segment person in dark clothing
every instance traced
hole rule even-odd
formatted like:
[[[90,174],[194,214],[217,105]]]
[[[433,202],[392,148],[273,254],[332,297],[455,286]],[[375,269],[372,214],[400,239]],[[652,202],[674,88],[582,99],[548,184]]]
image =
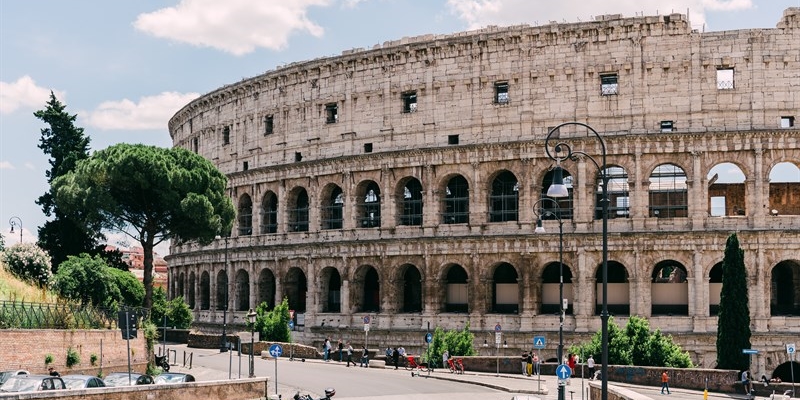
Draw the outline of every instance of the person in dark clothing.
[[[398,365],[400,356],[400,354],[397,348],[394,348],[392,354],[392,359],[396,370],[398,369]]]
[[[48,369],[49,375],[51,376],[60,377],[60,373],[57,372],[54,368],[55,367],[50,366]]]
[[[342,342],[340,338],[338,342],[339,361],[340,362],[344,361],[343,360],[343,351],[344,347]]]

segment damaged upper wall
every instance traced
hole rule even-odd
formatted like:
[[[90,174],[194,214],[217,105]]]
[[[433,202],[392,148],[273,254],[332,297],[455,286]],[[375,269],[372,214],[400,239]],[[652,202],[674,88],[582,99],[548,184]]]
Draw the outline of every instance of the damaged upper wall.
[[[188,104],[169,121],[174,145],[191,149],[213,160],[227,172],[371,152],[386,152],[428,147],[542,139],[550,126],[573,120],[587,123],[605,134],[659,134],[667,124],[671,131],[695,134],[712,131],[768,130],[781,128],[785,118],[796,119],[800,104],[800,9],[786,9],[777,29],[755,29],[705,33],[692,31],[686,17],[680,14],[629,18],[602,16],[591,22],[531,26],[493,27],[450,35],[429,35],[388,42],[367,51],[349,51],[340,56],[300,62],[213,91]]]

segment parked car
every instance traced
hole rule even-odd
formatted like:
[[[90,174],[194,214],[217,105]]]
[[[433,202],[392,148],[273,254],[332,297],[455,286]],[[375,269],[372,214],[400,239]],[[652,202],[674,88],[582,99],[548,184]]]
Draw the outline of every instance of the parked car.
[[[10,377],[0,388],[0,392],[28,392],[50,390],[61,390],[66,389],[66,386],[61,378],[47,375],[16,375]]]
[[[154,380],[152,376],[144,374],[134,373],[129,374],[126,372],[117,372],[108,374],[104,379],[104,382],[107,387],[114,387],[136,385],[142,385],[153,384]]]
[[[68,389],[78,389],[91,388],[106,387],[104,381],[97,377],[88,375],[66,375],[61,377]]]
[[[163,373],[158,375],[154,378],[156,384],[170,384],[177,383],[194,382],[196,381],[194,376],[190,374],[182,373]]]
[[[1,385],[7,381],[10,377],[20,375],[28,375],[29,373],[28,371],[24,370],[11,370],[7,371],[4,371],[0,372],[0,385]]]

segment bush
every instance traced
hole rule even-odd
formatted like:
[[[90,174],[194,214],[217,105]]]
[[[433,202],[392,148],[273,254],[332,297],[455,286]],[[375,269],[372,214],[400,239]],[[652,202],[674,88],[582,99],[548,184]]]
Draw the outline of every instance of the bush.
[[[68,256],[67,260],[61,263],[53,281],[53,288],[63,297],[79,301],[84,305],[90,305],[101,308],[116,310],[121,303],[131,306],[140,306],[145,295],[144,286],[135,277],[132,273],[112,268],[99,256],[91,256],[83,252],[80,256]]]
[[[193,315],[188,305],[184,300],[182,296],[177,297],[169,301],[166,300],[166,293],[163,288],[158,287],[153,289],[153,302],[150,315],[150,319],[155,326],[160,327],[164,326],[164,316],[168,317],[166,323],[168,327],[174,327],[180,329],[186,329],[190,327],[193,320]]]
[[[267,311],[268,306],[266,302],[262,302],[256,309],[257,316],[255,326],[255,331],[259,332],[261,341],[291,342],[291,334],[288,325],[290,319],[289,316],[288,299],[284,298],[282,302],[276,306],[273,310]],[[248,329],[250,327],[248,322]]]
[[[48,365],[54,362],[54,357],[53,355],[48,353],[45,357],[45,364]]]
[[[2,254],[3,259],[9,271],[20,279],[31,282],[43,288],[48,286],[52,275],[50,263],[50,258],[46,251],[34,244],[28,243],[22,243],[7,248]]]
[[[74,366],[80,363],[80,357],[78,353],[71,347],[67,349],[66,358],[66,365],[68,368],[72,368]]]
[[[90,356],[90,362],[91,366],[96,366],[98,359],[98,358],[97,354],[93,353]]]
[[[445,332],[442,328],[437,327],[433,335],[433,339],[430,344],[425,354],[425,358],[430,362],[432,361],[435,365],[439,365],[442,359],[442,355],[446,349],[451,356],[471,356],[476,354],[474,347],[474,334],[469,331],[469,324],[467,323],[463,330],[449,330]]]

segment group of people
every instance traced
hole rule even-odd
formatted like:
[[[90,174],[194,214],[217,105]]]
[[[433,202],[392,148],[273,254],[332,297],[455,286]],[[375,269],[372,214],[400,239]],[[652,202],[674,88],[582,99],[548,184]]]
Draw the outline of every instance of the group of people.
[[[540,361],[538,355],[533,351],[528,352],[526,351],[522,353],[521,362],[522,370],[522,374],[528,376],[536,375],[540,375]]]
[[[345,343],[340,339],[337,344],[339,362],[347,362],[347,368],[352,363],[354,367],[356,364],[353,360],[353,356],[355,352],[354,348],[350,342]],[[328,363],[332,357],[332,344],[329,337],[323,341],[323,360]],[[361,356],[359,366],[367,368],[369,364],[369,353],[365,344],[361,350]]]

